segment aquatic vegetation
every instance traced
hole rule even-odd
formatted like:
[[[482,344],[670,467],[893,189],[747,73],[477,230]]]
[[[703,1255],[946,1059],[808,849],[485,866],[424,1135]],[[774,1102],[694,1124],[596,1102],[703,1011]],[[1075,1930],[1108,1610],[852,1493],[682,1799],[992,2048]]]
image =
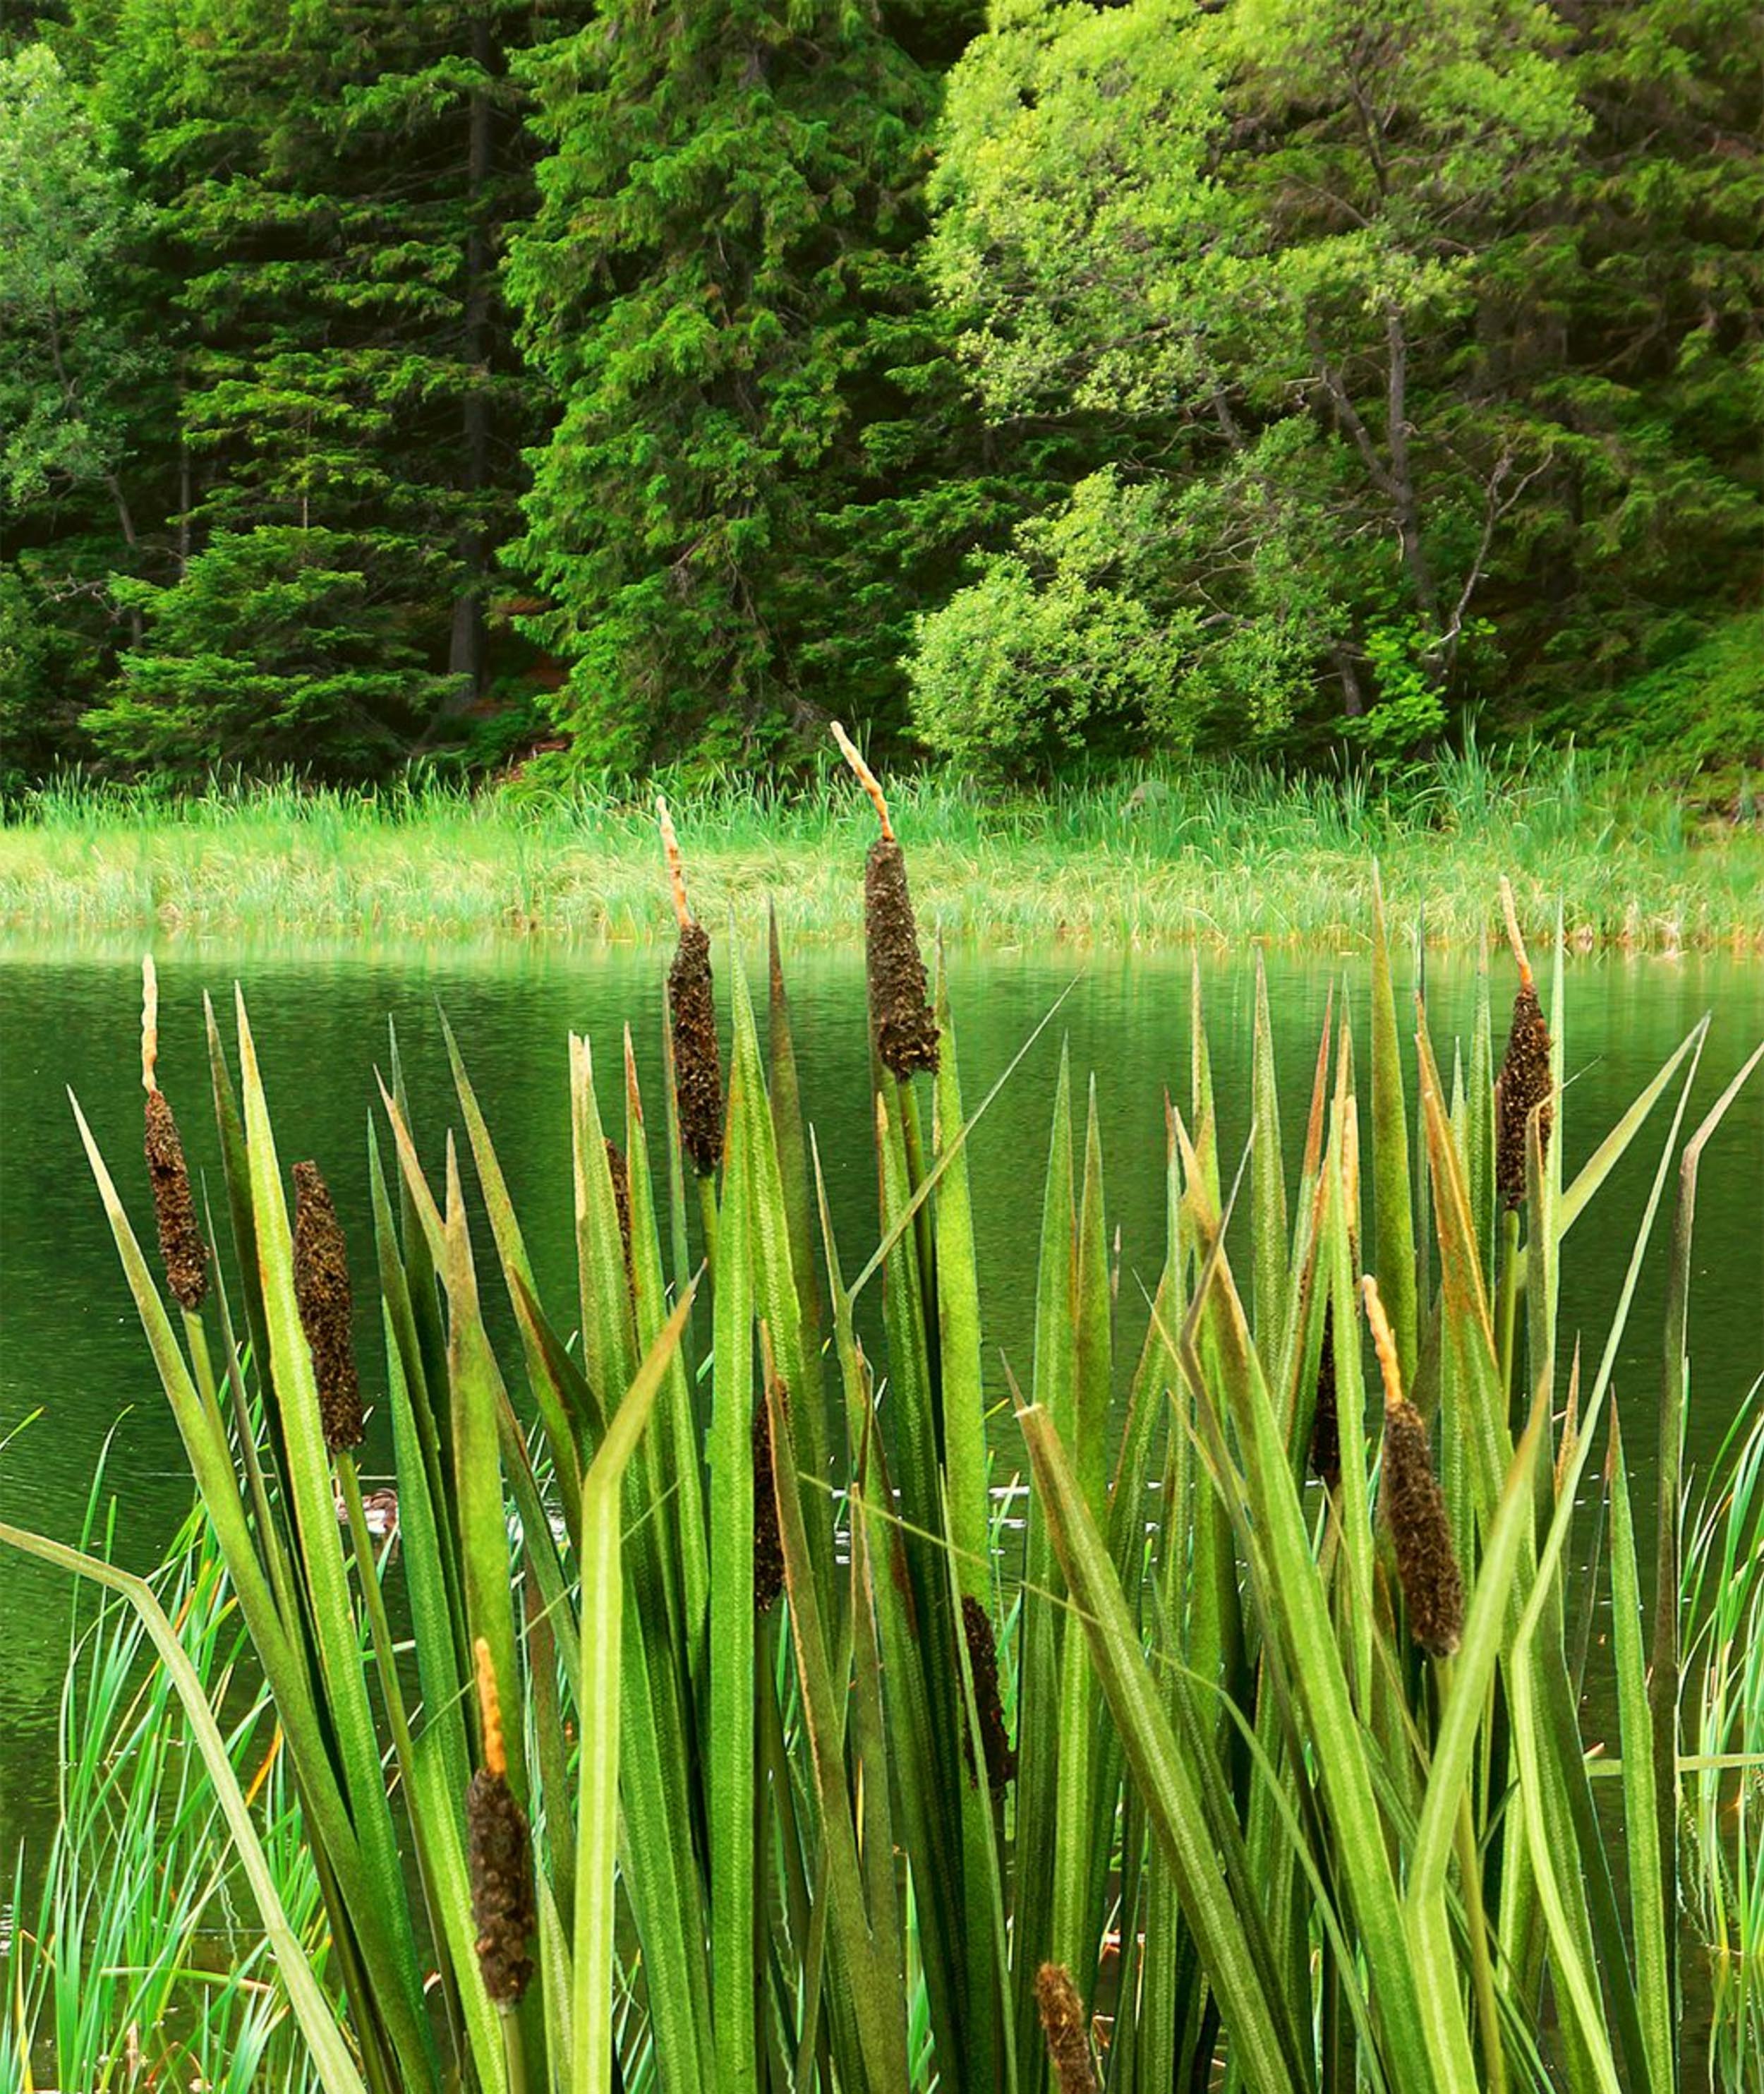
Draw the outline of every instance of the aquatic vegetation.
[[[1224,1158],[1197,975],[1186,1097],[1168,1107],[1163,1268],[1143,1282],[1116,1268],[1098,1119],[1040,1026],[1001,1081],[1047,1084],[1032,1357],[990,1366],[966,1143],[991,1101],[964,1098],[956,1018],[941,980],[929,997],[934,1062],[879,1062],[872,1106],[878,1229],[857,1260],[834,1238],[815,1132],[804,1124],[778,943],[763,1010],[727,941],[716,955],[726,1051],[705,1016],[722,1106],[704,1169],[676,1033],[663,1097],[643,1096],[628,1040],[570,1042],[576,1300],[542,1301],[493,1123],[449,1031],[459,1140],[414,1126],[393,1049],[370,1144],[371,1214],[336,1220],[358,1298],[377,1296],[383,1356],[356,1362],[397,1449],[398,1549],[375,1546],[348,1436],[332,1431],[278,1144],[300,1101],[267,1098],[243,996],[230,1046],[211,1008],[206,1045],[233,1238],[203,1304],[174,1322],[108,1165],[85,1133],[99,1193],[283,1736],[331,1931],[323,1967],[303,1954],[272,1877],[250,1873],[325,2094],[808,2089],[850,2094],[1201,2085],[1222,2061],[1245,2090],[1674,2089],[1679,2085],[1679,1505],[1670,1463],[1652,1516],[1666,1571],[1647,1663],[1632,1493],[1611,1400],[1613,1367],[1661,1206],[1675,1196],[1668,1291],[1687,1302],[1697,1158],[1758,1055],[1684,1141],[1699,1025],[1565,1179],[1562,939],[1526,1023],[1527,1084],[1496,1089],[1490,970],[1449,1088],[1424,1007],[1398,1015],[1385,906],[1373,886],[1369,1109],[1363,1124],[1353,1028],[1326,1014],[1308,1095],[1280,1097],[1263,993],[1257,997],[1247,1153]],[[1637,1144],[1658,1158],[1619,1303],[1567,1365],[1558,1332],[1583,1328],[1563,1247]],[[1585,1581],[1609,1577],[1613,1692],[1588,1697]],[[1627,1866],[1613,1869],[1588,1765],[1619,1766]],[[670,841],[675,899],[709,1006],[709,947]],[[229,1768],[210,1765],[244,1857],[255,1836]],[[1687,1317],[1662,1332],[1668,1389],[1684,1390]],[[484,1297],[506,1291],[514,1340],[500,1354]],[[1525,1170],[1516,1207],[1497,1149],[1518,1139]],[[899,919],[889,929],[888,983],[909,976]],[[991,1493],[1025,1453],[1027,1496]],[[854,841],[842,868],[855,912],[863,856]]]

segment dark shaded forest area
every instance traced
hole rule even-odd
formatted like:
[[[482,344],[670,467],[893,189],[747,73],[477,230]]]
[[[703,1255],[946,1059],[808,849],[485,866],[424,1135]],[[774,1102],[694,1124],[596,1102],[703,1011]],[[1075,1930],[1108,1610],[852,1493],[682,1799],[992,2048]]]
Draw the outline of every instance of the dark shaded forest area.
[[[0,39],[0,772],[13,785],[67,767],[197,778],[218,767],[365,781],[421,760],[472,774],[527,757],[619,775],[665,762],[787,770],[833,713],[886,748],[1031,777],[1082,756],[1230,748],[1303,762],[1344,740],[1380,758],[1426,748],[1471,717],[1484,743],[1532,728],[1703,761],[1764,758],[1759,617],[1764,188],[1755,11],[1744,0],[1132,1],[1115,7],[926,0],[858,9],[817,0],[10,0]]]

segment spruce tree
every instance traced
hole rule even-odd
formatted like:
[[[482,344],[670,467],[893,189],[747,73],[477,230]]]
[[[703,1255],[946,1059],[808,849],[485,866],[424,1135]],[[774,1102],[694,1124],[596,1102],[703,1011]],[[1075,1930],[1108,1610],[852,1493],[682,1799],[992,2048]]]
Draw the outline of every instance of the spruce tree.
[[[103,746],[121,757],[181,767],[301,760],[327,774],[384,767],[436,733],[482,693],[488,680],[484,611],[493,545],[507,532],[522,446],[540,428],[535,389],[515,359],[495,285],[496,248],[505,219],[526,206],[529,155],[505,59],[505,35],[531,33],[510,0],[428,0],[391,10],[369,0],[176,0],[175,10],[124,0],[105,74],[106,91],[135,124],[161,190],[183,286],[180,431],[185,450],[180,570],[167,585],[135,593],[147,628],[92,725]],[[198,614],[218,608],[217,576],[235,596],[215,628]]]
[[[535,462],[526,535],[509,556],[547,598],[524,627],[570,665],[555,710],[581,759],[621,769],[690,751],[709,761],[774,758],[823,706],[887,723],[911,612],[946,589],[956,550],[984,524],[998,490],[964,475],[949,440],[960,397],[941,321],[930,311],[913,264],[935,79],[929,64],[956,45],[958,10],[924,11],[897,37],[875,13],[819,0],[699,0],[688,8],[608,0],[591,26],[523,59],[544,145],[536,219],[514,242],[509,276],[527,354],[559,397],[557,427]]]

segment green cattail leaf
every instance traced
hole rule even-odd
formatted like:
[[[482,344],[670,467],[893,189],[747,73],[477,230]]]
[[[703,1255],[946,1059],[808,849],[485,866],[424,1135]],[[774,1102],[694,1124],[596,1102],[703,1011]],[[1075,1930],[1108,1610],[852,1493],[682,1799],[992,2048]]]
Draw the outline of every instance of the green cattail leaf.
[[[621,1679],[623,1666],[623,1485],[625,1475],[659,1392],[690,1307],[689,1296],[676,1309],[609,1420],[606,1435],[583,1482],[580,1578],[582,1731],[576,1849],[577,1870],[571,2017],[576,2045],[567,2083],[572,2094],[609,2094],[613,2085],[613,1983],[618,1931],[614,1886],[620,1811]]]
[[[1373,882],[1373,935],[1372,1001],[1372,1101],[1376,1276],[1396,1340],[1404,1387],[1414,1388],[1419,1354],[1414,1192],[1411,1183],[1407,1115],[1382,887],[1375,867]]]
[[[1251,1190],[1253,1305],[1256,1339],[1265,1362],[1278,1361],[1284,1347],[1284,1320],[1289,1291],[1287,1199],[1272,1027],[1264,960],[1259,947],[1256,954],[1255,1013],[1251,1058],[1251,1095],[1254,1119]]]
[[[1036,1492],[1077,1613],[1097,1671],[1177,1888],[1182,1908],[1226,2018],[1236,2067],[1245,2086],[1259,2094],[1287,2094],[1307,2083],[1298,2034],[1249,1950],[1243,1920],[1221,1875],[1197,1776],[1169,1723],[1142,1653],[1140,1638],[1059,1434],[1044,1408],[1034,1404],[1018,1414],[1034,1468]]]

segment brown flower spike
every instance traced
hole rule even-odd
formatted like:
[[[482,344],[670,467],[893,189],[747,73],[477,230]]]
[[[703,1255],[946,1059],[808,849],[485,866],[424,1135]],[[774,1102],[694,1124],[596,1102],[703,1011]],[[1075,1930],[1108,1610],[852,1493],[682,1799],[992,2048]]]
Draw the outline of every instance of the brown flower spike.
[[[499,1699],[488,1642],[480,1637],[475,1644],[483,1723],[484,1765],[473,1775],[467,1791],[468,1866],[477,1956],[488,1994],[500,2007],[512,2008],[522,1999],[534,1972],[530,1943],[536,1929],[536,1905],[529,1825],[508,1784]]]
[[[1523,1208],[1527,1193],[1527,1127],[1532,1110],[1539,1111],[1540,1149],[1546,1153],[1553,1125],[1551,1040],[1520,933],[1509,884],[1503,879],[1501,891],[1508,931],[1519,973],[1506,1053],[1497,1082],[1496,1183],[1502,1209],[1511,1211]]]
[[[209,1253],[198,1225],[189,1173],[172,1110],[162,1091],[154,1087],[146,1093],[145,1112],[145,1145],[162,1256],[170,1289],[184,1312],[195,1314],[205,1297]]]
[[[769,1402],[762,1397],[754,1407],[752,1431],[753,1502],[753,1568],[755,1605],[757,1613],[768,1613],[786,1588],[786,1566],[778,1518],[773,1458],[773,1440]],[[787,1391],[782,1397],[787,1407]]]
[[[1097,2094],[1098,2088],[1082,2002],[1070,1974],[1064,1966],[1048,1961],[1041,1965],[1036,1977],[1036,1997],[1057,2094]]]
[[[1393,1336],[1372,1277],[1363,1280],[1367,1317],[1384,1379],[1385,1406],[1380,1501],[1392,1536],[1411,1632],[1422,1647],[1436,1657],[1450,1657],[1459,1647],[1463,1628],[1464,1590],[1441,1493],[1434,1475],[1427,1427],[1402,1392]]]
[[[882,787],[843,727],[834,721],[830,732],[877,810],[882,833],[867,855],[865,879],[866,964],[870,1009],[878,1058],[902,1082],[922,1071],[935,1072],[938,1066],[939,1032],[930,1006],[927,983],[908,888],[904,855],[895,836]]]
[[[1017,1772],[1016,1754],[1010,1742],[1003,1714],[995,1636],[991,1621],[983,1605],[970,1594],[962,1600],[963,1627],[986,1764],[988,1788],[995,1797],[1000,1797]],[[968,1747],[970,1779],[973,1773],[971,1743]]]
[[[1333,1298],[1325,1305],[1309,1459],[1311,1471],[1333,1494],[1339,1488],[1341,1476],[1336,1364],[1333,1336]]]
[[[364,1436],[363,1413],[353,1345],[353,1300],[344,1236],[327,1186],[315,1162],[306,1160],[293,1166],[296,1204],[293,1243],[296,1303],[313,1362],[322,1426],[327,1449],[333,1453],[361,1445]]]
[[[682,861],[675,832],[664,800],[656,803],[680,936],[668,978],[677,1107],[683,1146],[698,1177],[713,1176],[722,1159],[723,1104],[708,932],[691,916],[687,898]]]

